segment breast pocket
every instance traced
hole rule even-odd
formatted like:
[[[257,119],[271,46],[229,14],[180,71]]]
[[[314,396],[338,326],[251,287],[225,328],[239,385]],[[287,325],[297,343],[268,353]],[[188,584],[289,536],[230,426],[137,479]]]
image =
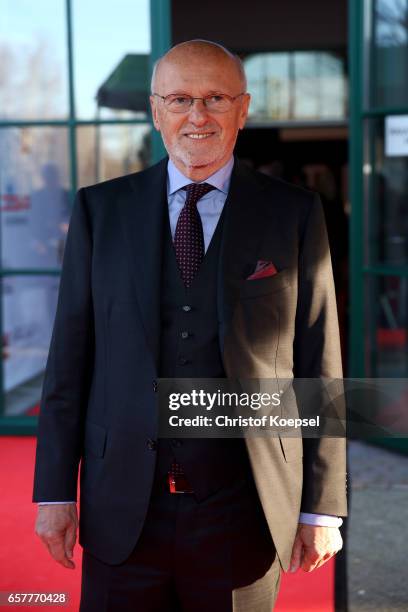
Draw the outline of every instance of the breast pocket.
[[[251,280],[244,279],[246,280],[241,281],[240,294],[241,299],[253,298],[274,293],[283,290],[291,285],[291,279],[289,270],[282,270],[281,272],[269,277]]]

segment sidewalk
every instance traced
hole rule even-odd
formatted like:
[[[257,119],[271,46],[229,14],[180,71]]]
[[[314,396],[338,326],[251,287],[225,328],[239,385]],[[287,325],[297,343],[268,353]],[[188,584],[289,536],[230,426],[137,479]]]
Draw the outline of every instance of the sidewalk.
[[[408,456],[400,455],[379,447],[353,441],[349,445],[349,461],[351,492],[347,558],[348,568],[349,612],[401,612],[408,609],[408,463]]]

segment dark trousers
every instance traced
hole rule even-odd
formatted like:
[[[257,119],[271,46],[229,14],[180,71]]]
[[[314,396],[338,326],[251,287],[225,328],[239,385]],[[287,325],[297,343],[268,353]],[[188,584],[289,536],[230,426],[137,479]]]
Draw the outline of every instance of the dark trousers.
[[[196,501],[194,494],[171,494],[166,491],[165,483],[156,480],[142,533],[130,557],[120,565],[107,565],[83,550],[81,612],[271,612],[278,592],[280,577],[280,567],[254,484],[248,480],[240,481],[230,488],[221,490],[200,503]]]

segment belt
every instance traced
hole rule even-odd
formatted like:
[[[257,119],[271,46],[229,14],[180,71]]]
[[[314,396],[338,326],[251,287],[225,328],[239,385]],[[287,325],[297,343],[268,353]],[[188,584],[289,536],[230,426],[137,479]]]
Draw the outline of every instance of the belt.
[[[169,487],[169,491],[171,494],[175,494],[194,493],[194,491],[185,475],[183,468],[179,463],[173,462],[170,469],[168,473],[167,482]]]

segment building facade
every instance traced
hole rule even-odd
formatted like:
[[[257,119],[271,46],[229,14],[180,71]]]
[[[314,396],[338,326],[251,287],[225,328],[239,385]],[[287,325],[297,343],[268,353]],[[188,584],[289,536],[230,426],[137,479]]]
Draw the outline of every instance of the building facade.
[[[118,0],[114,3],[91,0],[37,0],[35,11],[29,0],[2,0],[0,11],[0,205],[1,271],[0,319],[3,346],[0,373],[0,433],[31,433],[35,430],[42,380],[55,310],[60,269],[73,197],[79,187],[138,170],[158,160],[164,153],[158,134],[153,130],[147,104],[152,64],[171,44],[192,38],[207,38],[224,44],[240,55],[245,65],[252,102],[248,125],[238,141],[238,154],[258,170],[302,184],[321,192],[330,234],[341,323],[345,370],[348,377],[405,378],[408,374],[408,84],[408,0],[288,0],[284,3],[209,0],[203,5],[180,0]]]

